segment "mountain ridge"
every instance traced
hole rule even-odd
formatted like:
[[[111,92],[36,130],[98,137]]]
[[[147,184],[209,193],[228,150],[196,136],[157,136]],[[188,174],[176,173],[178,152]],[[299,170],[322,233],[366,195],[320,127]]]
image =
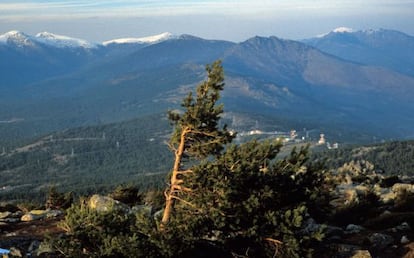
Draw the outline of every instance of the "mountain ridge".
[[[348,31],[344,31],[339,33],[331,32],[318,37],[301,40],[304,43],[314,47],[322,51],[344,59],[366,65],[381,66],[409,76],[414,76],[414,53],[406,50],[414,50],[414,37],[404,33],[393,30],[379,29],[375,30],[371,29],[370,30]]]
[[[372,137],[402,137],[413,136],[414,122],[410,114],[414,111],[410,101],[414,94],[414,77],[400,73],[387,67],[367,65],[354,61],[348,61],[302,42],[271,37],[254,37],[239,43],[220,40],[208,40],[186,34],[151,44],[129,44],[89,51],[47,48],[34,52],[21,53],[21,49],[4,48],[4,44],[0,44],[0,54],[10,58],[0,60],[1,77],[0,86],[2,108],[0,119],[6,121],[12,118],[20,118],[19,123],[36,124],[38,134],[67,127],[118,121],[179,107],[180,99],[204,78],[204,65],[218,59],[222,60],[228,85],[223,93],[223,101],[229,111],[259,113],[274,116],[292,117],[301,121],[345,128],[357,128],[362,131],[371,131]],[[4,130],[14,130],[10,125],[2,124]],[[23,70],[26,81],[19,82]],[[34,121],[47,121],[48,127]],[[62,65],[61,72],[55,69]]]

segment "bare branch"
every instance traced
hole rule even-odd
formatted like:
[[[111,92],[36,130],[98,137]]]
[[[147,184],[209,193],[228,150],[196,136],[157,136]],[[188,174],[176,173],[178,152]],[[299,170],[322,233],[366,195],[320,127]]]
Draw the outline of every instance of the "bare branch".
[[[186,169],[188,170],[181,171],[177,171],[176,174],[179,175],[187,174],[194,173],[194,171],[190,169]]]
[[[170,197],[177,200],[182,202],[187,205],[191,206],[191,207],[195,208],[197,207],[193,204],[183,199],[182,199],[175,195],[170,195]]]

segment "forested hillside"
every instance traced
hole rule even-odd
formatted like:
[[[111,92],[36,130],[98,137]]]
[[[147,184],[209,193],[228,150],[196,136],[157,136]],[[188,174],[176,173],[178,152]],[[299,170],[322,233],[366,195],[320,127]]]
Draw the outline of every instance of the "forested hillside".
[[[375,166],[373,167],[377,173],[383,173],[390,176],[394,175],[403,176],[414,176],[414,141],[397,141],[380,144],[366,146],[348,147],[335,150],[331,150],[316,154],[315,157],[326,159],[326,165],[330,168],[338,168],[345,164],[345,163],[367,161]]]
[[[38,139],[31,144],[10,151],[0,152],[0,173],[1,177],[0,194],[0,200],[25,199],[32,199],[38,196],[43,196],[52,184],[63,191],[73,191],[79,194],[85,194],[89,192],[101,192],[120,184],[130,184],[150,186],[159,185],[171,165],[170,161],[172,157],[164,141],[171,134],[165,115],[154,115],[127,122],[93,127],[84,127],[51,134]]]

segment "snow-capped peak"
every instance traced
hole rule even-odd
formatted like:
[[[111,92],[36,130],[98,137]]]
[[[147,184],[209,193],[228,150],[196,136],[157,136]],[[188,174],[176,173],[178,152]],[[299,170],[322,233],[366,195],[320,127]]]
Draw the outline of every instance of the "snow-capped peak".
[[[339,27],[333,30],[334,33],[352,33],[353,31],[353,29],[352,28],[344,27]]]
[[[59,35],[47,32],[41,32],[36,35],[36,38],[39,42],[44,44],[49,45],[60,48],[69,47],[95,48],[98,45],[89,42],[85,40]]]
[[[355,31],[351,28],[347,27],[339,27],[337,28],[336,28],[330,32],[328,33],[321,34],[316,36],[317,38],[321,38],[326,36],[330,34],[331,33],[351,33]]]
[[[33,45],[33,43],[31,37],[21,32],[16,30],[12,30],[2,35],[0,35],[0,43],[4,44],[11,43],[15,44],[19,46],[28,46]]]
[[[170,39],[175,38],[175,36],[168,32],[167,32],[160,34],[146,37],[136,38],[123,38],[106,41],[102,43],[103,45],[118,44],[132,44],[136,43],[143,44],[152,44],[157,43]]]

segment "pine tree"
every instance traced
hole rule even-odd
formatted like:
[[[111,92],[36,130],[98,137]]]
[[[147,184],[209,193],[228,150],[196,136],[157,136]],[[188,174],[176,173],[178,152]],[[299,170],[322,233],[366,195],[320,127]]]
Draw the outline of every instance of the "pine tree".
[[[223,149],[225,145],[230,142],[233,138],[232,134],[227,130],[226,125],[219,129],[219,122],[220,116],[223,112],[223,105],[216,104],[220,97],[220,91],[222,91],[224,86],[224,72],[220,61],[216,61],[211,65],[206,65],[207,79],[198,86],[195,98],[191,92],[184,99],[182,105],[184,109],[184,113],[174,112],[169,112],[169,118],[175,127],[175,129],[169,145],[174,152],[175,156],[174,166],[170,175],[170,183],[169,188],[165,190],[166,202],[163,214],[161,226],[165,227],[168,223],[173,212],[174,206],[176,201],[180,201],[188,205],[193,205],[187,200],[183,199],[183,193],[192,191],[192,189],[183,186],[185,174],[192,173],[191,164],[196,159],[200,160],[210,156],[217,156]]]
[[[227,252],[255,257],[263,257],[272,256],[276,253],[285,257],[301,257],[311,254],[313,242],[322,238],[321,230],[310,232],[304,231],[305,223],[309,213],[313,213],[316,201],[322,196],[323,170],[319,165],[309,162],[308,148],[294,149],[286,158],[276,159],[283,144],[277,141],[251,141],[237,145],[231,145],[232,136],[225,126],[220,129],[218,125],[224,107],[217,104],[223,85],[223,71],[220,63],[216,62],[211,66],[207,66],[208,79],[198,86],[196,98],[190,93],[183,102],[184,113],[170,113],[170,120],[175,124],[175,130],[170,143],[176,157],[169,187],[165,193],[166,204],[161,225],[162,244],[170,257],[192,249],[197,253],[189,256],[197,256],[200,244],[209,241],[211,245]]]

